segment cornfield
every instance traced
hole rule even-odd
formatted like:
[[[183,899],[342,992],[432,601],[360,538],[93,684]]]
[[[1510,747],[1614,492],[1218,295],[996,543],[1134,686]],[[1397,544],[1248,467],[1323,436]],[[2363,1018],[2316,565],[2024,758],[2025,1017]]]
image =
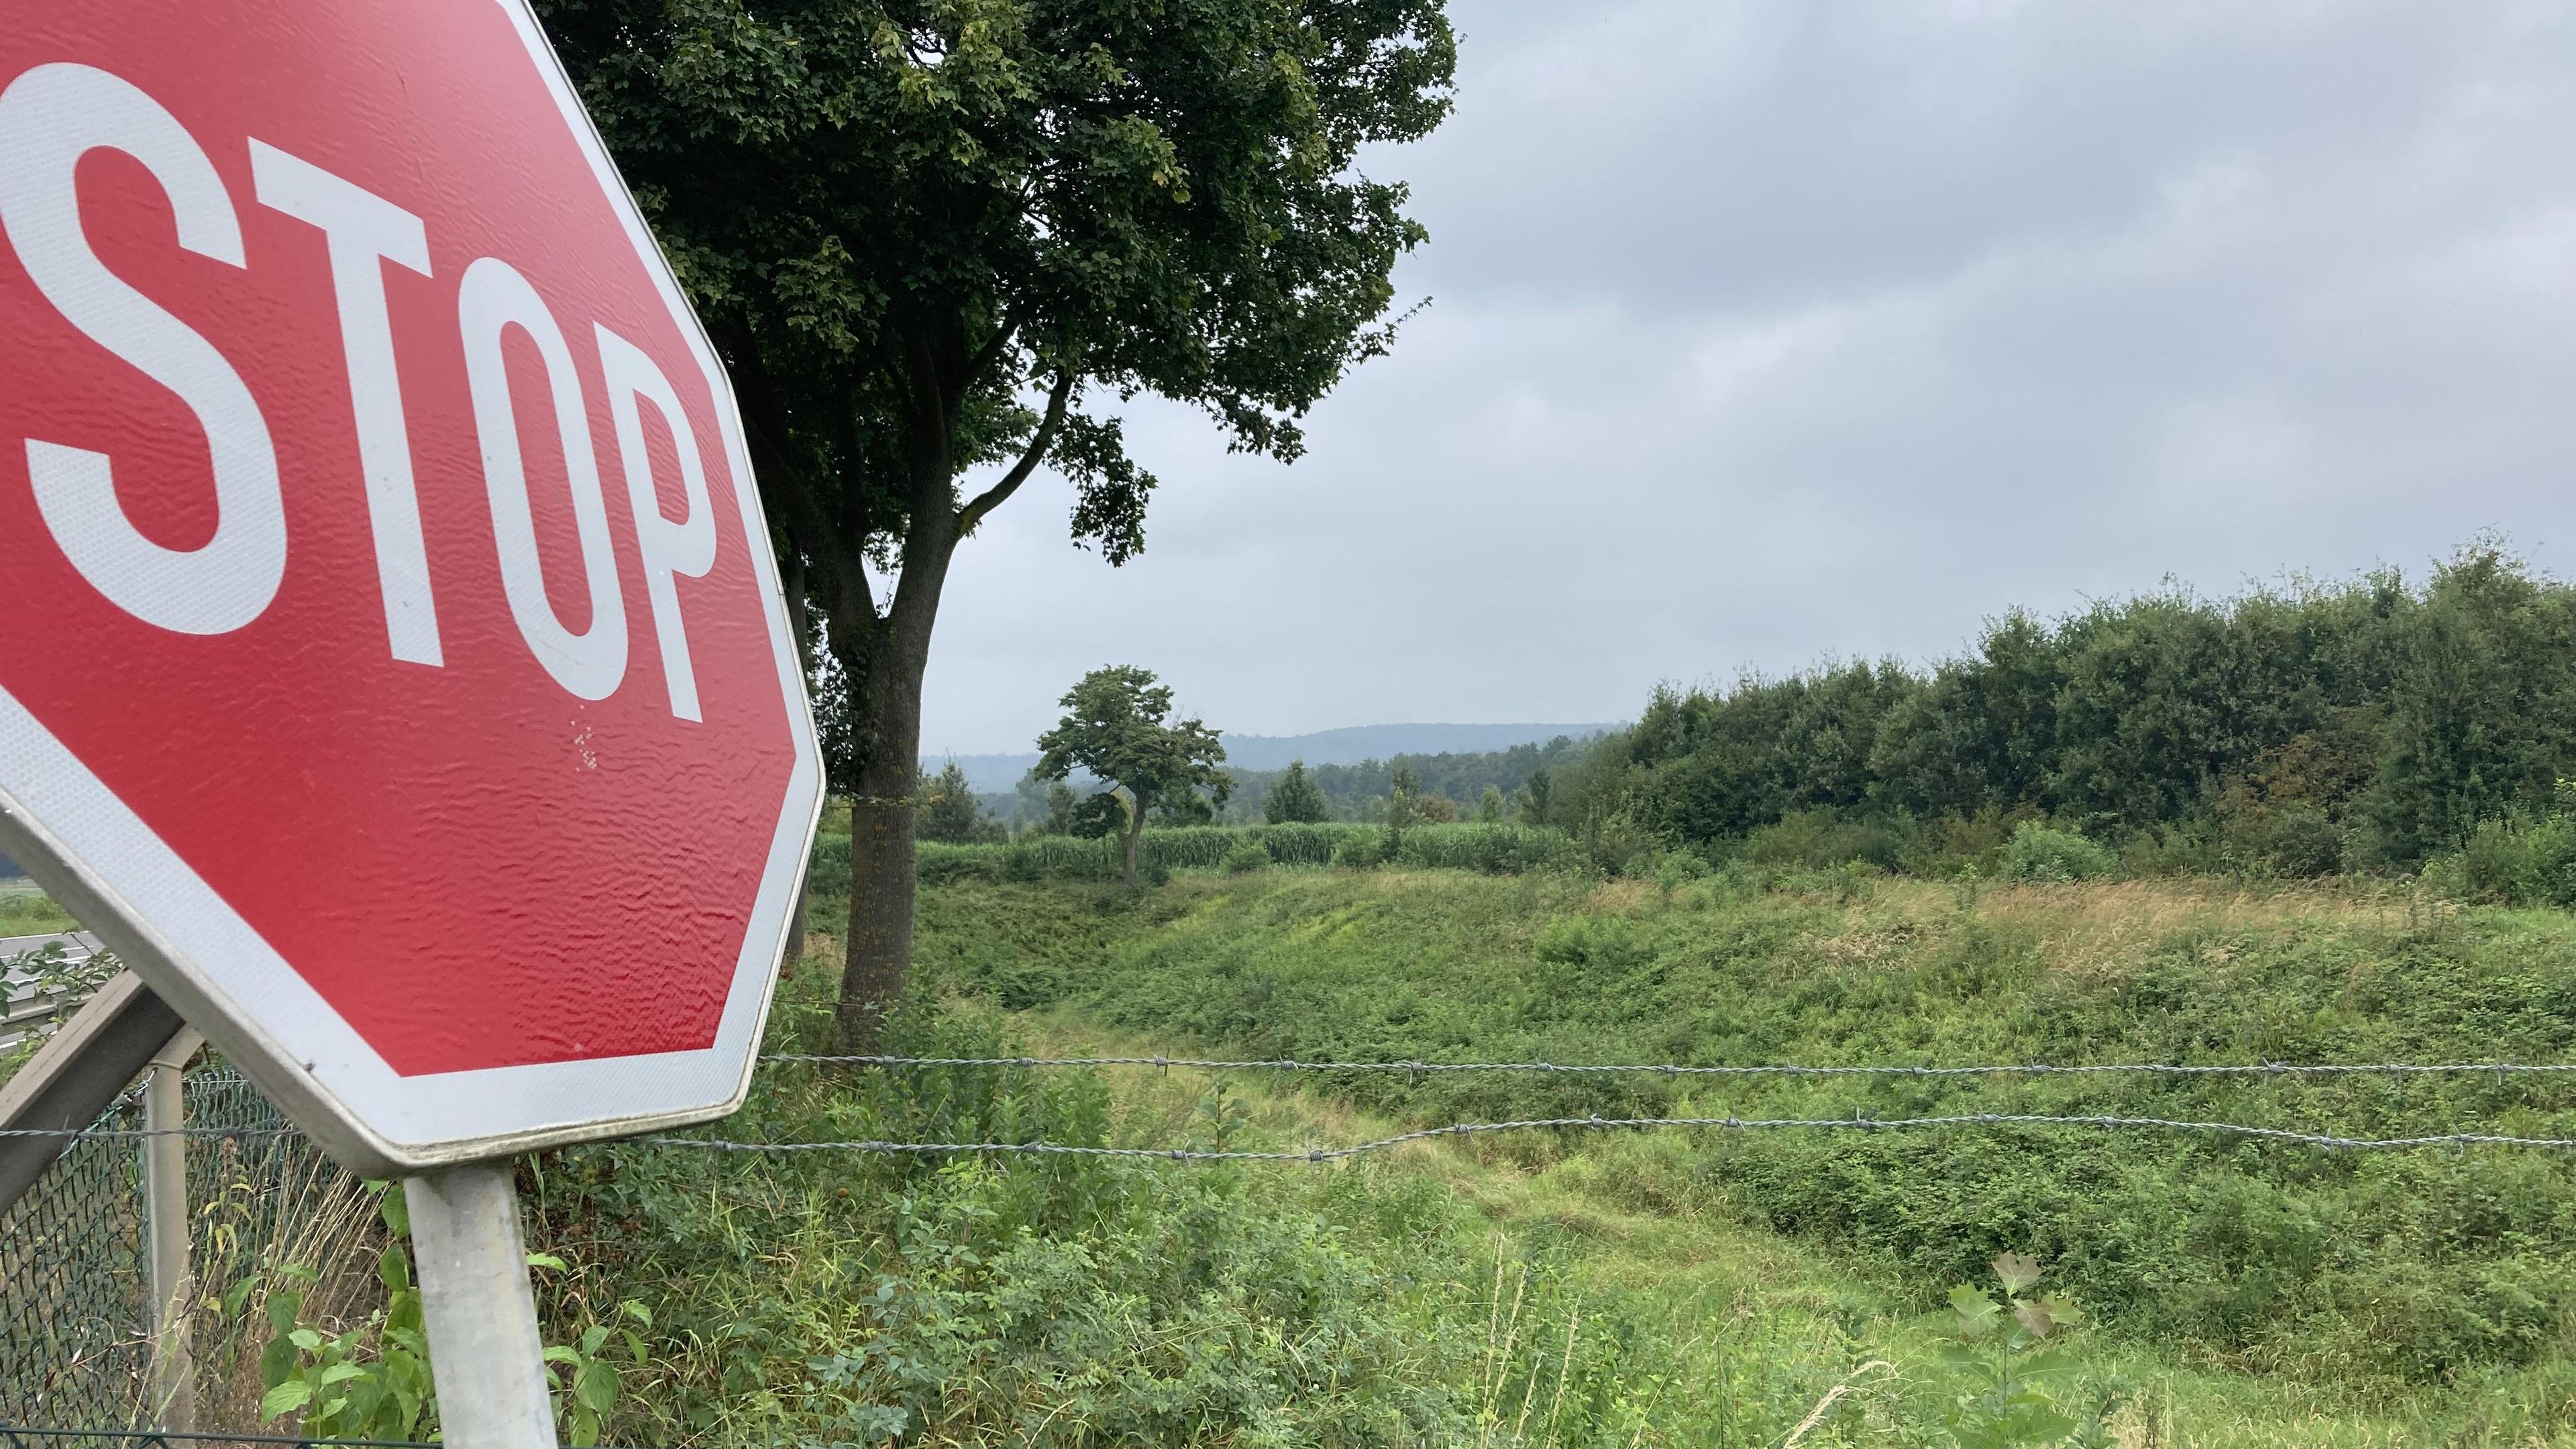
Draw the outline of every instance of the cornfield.
[[[1140,840],[1138,866],[1143,875],[1225,868],[1229,857],[1247,845],[1259,846],[1276,866],[1320,867],[1339,863],[1510,873],[1575,864],[1582,855],[1565,831],[1509,824],[1465,823],[1414,826],[1395,835],[1393,854],[1385,853],[1390,833],[1381,825],[1347,822],[1242,826],[1201,826],[1146,830]],[[935,881],[969,877],[1017,880],[1062,879],[1114,879],[1124,875],[1123,843],[1118,837],[1029,836],[999,844],[918,843],[917,868],[922,879]],[[817,841],[812,868],[813,889],[822,896],[846,894],[849,883],[848,837],[828,834]]]

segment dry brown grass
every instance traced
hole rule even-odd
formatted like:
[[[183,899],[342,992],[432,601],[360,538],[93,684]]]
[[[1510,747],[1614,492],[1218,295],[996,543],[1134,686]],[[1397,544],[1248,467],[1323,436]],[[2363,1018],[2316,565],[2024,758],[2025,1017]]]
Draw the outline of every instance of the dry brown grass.
[[[1974,918],[1986,929],[2022,934],[2053,971],[2080,978],[2114,977],[2136,970],[2155,952],[2186,936],[2210,963],[2222,965],[2251,941],[2270,940],[2291,932],[2397,928],[2451,908],[2394,890],[2333,884],[2241,887],[2221,881],[2183,880],[1986,885],[1974,894]],[[1867,897],[1844,908],[1841,930],[1818,941],[1816,949],[1831,959],[1858,965],[1908,958],[1950,939],[1969,920],[1969,893],[1957,885],[1905,880],[1881,882]]]

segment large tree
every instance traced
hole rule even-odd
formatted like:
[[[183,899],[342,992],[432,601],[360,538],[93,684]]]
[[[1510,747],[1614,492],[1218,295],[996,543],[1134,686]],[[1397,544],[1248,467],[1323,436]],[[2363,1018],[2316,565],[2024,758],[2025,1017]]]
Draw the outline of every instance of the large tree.
[[[1424,239],[1402,188],[1359,172],[1364,145],[1423,137],[1447,114],[1455,55],[1442,0],[537,0],[557,46],[725,357],[743,408],[761,494],[788,564],[790,605],[820,609],[824,642],[847,684],[853,813],[851,927],[839,1018],[845,1041],[869,1041],[911,962],[921,684],[953,550],[1044,465],[1073,482],[1072,538],[1116,565],[1139,551],[1152,478],[1126,455],[1114,403],[1147,392],[1204,409],[1236,449],[1292,460],[1302,447],[1298,420],[1351,366],[1387,347],[1393,262]]]

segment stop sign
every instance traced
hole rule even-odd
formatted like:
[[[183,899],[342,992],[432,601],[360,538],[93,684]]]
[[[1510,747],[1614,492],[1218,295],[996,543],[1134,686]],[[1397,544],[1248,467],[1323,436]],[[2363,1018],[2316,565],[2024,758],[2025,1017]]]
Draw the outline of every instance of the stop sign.
[[[20,856],[336,1156],[370,1171],[408,1170],[720,1115],[744,1094],[820,799],[821,777],[800,671],[726,375],[521,0],[86,0],[12,9],[0,39],[0,825],[0,847]]]

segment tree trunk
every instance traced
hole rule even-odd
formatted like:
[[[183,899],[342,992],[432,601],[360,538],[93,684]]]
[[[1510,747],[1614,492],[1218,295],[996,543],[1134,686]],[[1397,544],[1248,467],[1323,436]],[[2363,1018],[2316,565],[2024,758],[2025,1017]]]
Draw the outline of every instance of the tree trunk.
[[[1131,892],[1138,888],[1138,853],[1144,818],[1144,807],[1140,796],[1130,790],[1131,809],[1125,836],[1125,884]]]
[[[815,665],[809,647],[808,599],[803,561],[792,548],[781,557],[782,592],[803,679],[810,690]],[[804,958],[810,915],[810,870],[797,884],[781,966],[782,975],[791,974]]]
[[[902,999],[912,959],[915,921],[916,828],[921,687],[927,650],[906,650],[891,642],[874,656],[865,688],[853,692],[860,728],[873,745],[859,771],[851,822],[851,888],[846,958],[836,1018],[837,1034],[844,1050],[864,1054],[878,1046],[886,1017]]]

